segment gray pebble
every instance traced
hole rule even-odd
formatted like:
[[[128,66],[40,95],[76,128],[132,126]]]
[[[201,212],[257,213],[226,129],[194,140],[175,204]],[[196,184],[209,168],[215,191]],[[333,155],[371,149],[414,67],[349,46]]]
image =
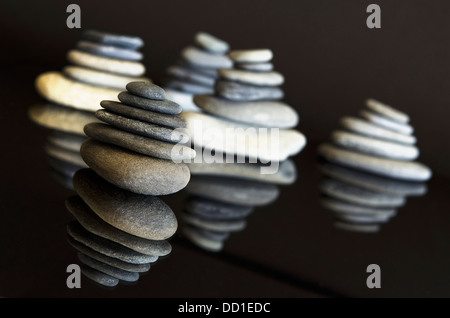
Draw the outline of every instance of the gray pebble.
[[[81,271],[83,275],[95,282],[106,287],[114,287],[118,285],[119,281],[120,280],[116,278],[104,273],[97,270],[86,265],[82,265],[81,267]]]
[[[204,32],[199,32],[195,35],[194,39],[195,43],[196,44],[202,48],[214,54],[222,54],[226,53],[229,49],[229,44],[222,40],[208,33]]]
[[[371,191],[336,180],[330,179],[326,179],[321,182],[320,187],[321,191],[327,195],[341,200],[357,204],[375,207],[399,207],[405,205],[405,198],[401,196],[388,195],[388,194]]]
[[[118,94],[118,99],[123,103],[127,105],[138,107],[144,109],[161,113],[172,114],[178,114],[182,112],[182,107],[178,104],[172,101],[166,99],[162,101],[149,99],[140,97],[126,92],[122,92]]]
[[[77,44],[77,49],[89,53],[106,57],[114,59],[126,60],[131,61],[140,61],[143,57],[143,53],[133,50],[108,45],[100,44],[88,41],[79,41]]]
[[[274,71],[264,72],[257,72],[235,69],[225,69],[223,68],[218,70],[219,75],[222,79],[230,81],[234,81],[246,84],[260,86],[281,86],[284,82],[284,76],[279,73]]]
[[[166,99],[166,95],[164,89],[160,87],[155,84],[149,82],[139,81],[135,81],[127,84],[126,87],[127,91],[135,95],[149,99],[158,100],[164,100]]]
[[[179,130],[175,130],[171,128],[161,126],[126,117],[101,109],[96,112],[95,115],[97,118],[109,124],[119,128],[123,130],[143,136],[163,141],[172,143],[187,142],[189,139],[188,135]]]
[[[215,90],[217,94],[227,99],[237,101],[248,101],[271,100],[278,100],[284,98],[284,91],[277,87],[256,86],[227,81],[221,80],[217,80],[215,86]]]
[[[85,132],[89,137],[102,142],[114,145],[142,154],[152,157],[162,159],[172,160],[176,162],[187,161],[192,160],[196,155],[195,149],[179,144],[176,145],[151,138],[141,136],[118,129],[111,125],[100,123],[93,123],[85,126]]]
[[[332,134],[331,138],[334,143],[342,147],[359,152],[371,155],[398,160],[415,160],[419,155],[419,151],[417,147],[410,145],[401,144],[389,141],[381,140],[376,138],[368,137],[340,130],[335,130]]]
[[[248,101],[244,102],[240,101],[231,101],[227,99],[221,98],[211,95],[197,95],[193,97],[194,103],[205,112],[236,121],[248,123],[261,127],[282,128],[293,128],[299,123],[299,117],[296,111],[291,106],[279,101]]]
[[[177,78],[181,80],[193,83],[196,83],[204,86],[213,87],[215,82],[215,77],[208,74],[206,75],[201,72],[194,69],[176,65],[169,67],[166,71],[168,75],[174,78]]]
[[[90,208],[104,221],[112,226],[125,232],[145,239],[154,240],[164,240],[170,238],[176,231],[178,226],[176,218],[169,206],[156,196],[142,195],[123,190],[109,183],[99,176],[91,169],[81,169],[75,174],[73,180],[74,187],[77,193]]]
[[[129,106],[125,104],[113,101],[102,100],[99,104],[104,108],[115,113],[126,117],[135,119],[146,122],[164,126],[174,128],[182,128],[186,127],[186,123],[183,117],[176,115],[168,114],[164,114],[160,113]]]
[[[77,221],[74,220],[68,223],[67,228],[68,234],[73,238],[83,244],[107,256],[119,259],[125,262],[128,262],[134,264],[141,264],[153,262],[155,260],[155,256],[151,256],[136,252],[119,244],[113,242],[95,235],[84,229]]]
[[[65,200],[65,206],[69,211],[85,229],[94,234],[110,240],[127,247],[137,252],[148,255],[161,256],[168,255],[171,251],[171,245],[165,240],[155,240],[145,239],[125,232],[107,223],[97,216],[79,196],[73,196]]]
[[[193,243],[202,248],[209,251],[214,252],[220,252],[223,248],[223,244],[222,240],[217,240],[203,234],[202,230],[190,225],[186,224],[182,229],[183,235]]]
[[[374,99],[370,99],[366,100],[366,107],[372,111],[396,121],[400,122],[405,124],[409,122],[409,116],[406,114],[394,108],[393,107],[380,102]]]
[[[149,271],[151,266],[150,263],[140,264],[135,264],[123,261],[100,253],[68,236],[68,242],[74,249],[99,261],[121,269],[133,272],[142,273]]]
[[[397,179],[413,181],[425,181],[431,178],[432,172],[427,166],[417,162],[401,161],[376,157],[339,148],[330,144],[323,144],[319,146],[319,154],[331,162],[349,167],[384,176]]]
[[[104,44],[106,45],[110,45],[122,47],[126,47],[132,49],[138,49],[144,45],[144,41],[140,37],[127,35],[108,33],[100,31],[94,30],[87,30],[82,33],[82,38],[91,41]]]
[[[192,214],[209,219],[231,219],[244,218],[251,214],[253,210],[253,208],[249,206],[241,206],[239,205],[220,202],[204,199],[202,198],[190,197],[183,208],[191,214]]]
[[[361,116],[368,121],[380,126],[405,135],[411,135],[414,131],[413,127],[407,124],[398,122],[390,119],[388,118],[370,111],[362,110],[360,113]]]
[[[265,63],[271,61],[273,57],[273,52],[269,49],[251,49],[247,50],[234,50],[229,52],[228,56],[236,63]]]
[[[202,218],[197,215],[192,214],[184,212],[181,212],[179,215],[182,220],[187,223],[200,228],[220,232],[230,232],[241,231],[246,227],[246,223],[245,219],[227,219],[223,220],[211,219]]]
[[[79,260],[84,264],[103,273],[111,276],[120,280],[131,282],[136,282],[139,278],[139,274],[135,272],[131,272],[120,269],[94,259],[79,252],[78,256]]]
[[[276,200],[279,194],[279,188],[275,185],[249,181],[229,178],[212,177],[202,176],[193,176],[186,189],[188,193],[221,202],[249,206],[259,206],[269,204]]]
[[[354,232],[361,233],[374,233],[379,232],[380,228],[380,224],[356,224],[339,221],[338,221],[334,223],[334,225],[337,229]]]
[[[274,65],[272,63],[268,62],[264,63],[236,63],[234,64],[235,68],[244,70],[248,71],[259,72],[269,72],[273,70],[274,69]]]
[[[230,68],[233,64],[231,60],[225,55],[212,54],[192,46],[189,46],[182,50],[181,55],[184,60],[193,65],[198,67],[214,69],[225,68]]]
[[[210,94],[214,92],[214,88],[211,86],[207,86],[200,84],[183,81],[172,79],[173,80],[168,80],[165,85],[165,87],[173,89],[178,90],[191,94]]]

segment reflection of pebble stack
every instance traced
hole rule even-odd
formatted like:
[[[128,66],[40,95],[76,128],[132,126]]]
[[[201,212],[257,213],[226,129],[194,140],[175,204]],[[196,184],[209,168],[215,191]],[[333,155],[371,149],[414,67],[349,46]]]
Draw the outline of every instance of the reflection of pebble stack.
[[[298,124],[297,112],[288,105],[279,101],[283,96],[283,92],[279,87],[285,80],[280,73],[272,71],[272,51],[264,50],[233,51],[228,54],[235,63],[235,68],[219,69],[219,79],[215,85],[215,94],[194,95],[194,102],[203,112],[185,112],[181,115],[186,119],[188,130],[195,148],[203,148],[203,155],[199,157],[199,151],[194,162],[189,164],[192,177],[186,190],[190,195],[180,218],[184,221],[182,228],[183,234],[195,244],[207,250],[220,251],[229,233],[242,230],[246,225],[246,217],[257,207],[272,203],[279,195],[278,185],[293,183],[296,179],[296,167],[288,157],[295,155],[304,147],[306,141],[304,136],[292,128]],[[275,163],[279,165],[279,169],[265,175],[261,169]],[[267,132],[267,137],[276,135],[276,141],[265,143],[262,131]],[[210,162],[207,153],[214,153],[215,162]],[[230,154],[233,161],[227,161]],[[246,134],[251,131],[256,134]]]
[[[360,114],[362,118],[350,117],[343,117],[340,122],[342,129],[332,132],[332,144],[323,144],[319,146],[319,153],[326,162],[321,165],[321,170],[327,178],[322,181],[320,188],[325,197],[321,199],[323,206],[333,211],[337,227],[350,230],[365,232],[379,231],[379,224],[387,221],[395,215],[397,208],[405,204],[405,197],[413,195],[422,195],[427,191],[424,182],[431,177],[431,170],[423,164],[413,161],[419,157],[419,150],[415,145],[416,139],[412,134],[414,129],[408,123],[410,118],[405,114],[391,107],[369,98],[366,103],[366,109],[362,110]]]
[[[198,32],[194,38],[194,44],[183,49],[181,53],[181,61],[176,65],[170,66],[167,70],[167,78],[164,84],[164,87],[170,99],[180,104],[185,111],[190,110],[198,110],[197,106],[193,103],[192,98],[194,94],[209,94],[214,92],[214,84],[217,77],[217,70],[220,68],[227,68],[232,66],[232,63],[226,54],[229,49],[229,45],[225,42],[205,32]]]
[[[109,101],[101,101],[103,108],[96,112],[96,116],[105,123],[91,123],[85,126],[84,131],[89,138],[82,143],[80,154],[89,167],[76,172],[73,179],[74,188],[78,195],[70,198],[66,201],[66,207],[77,218],[68,225],[69,241],[81,254],[79,259],[83,264],[82,271],[86,276],[103,285],[114,286],[120,281],[137,281],[141,272],[148,271],[151,263],[171,252],[171,246],[167,241],[177,230],[178,224],[174,213],[158,196],[175,193],[185,187],[190,178],[189,168],[183,163],[175,163],[172,159],[192,159],[196,154],[190,147],[178,146],[178,152],[171,150],[185,136],[176,129],[186,126],[183,118],[177,115],[181,112],[181,106],[166,99],[164,89],[147,82],[132,82],[126,85],[127,91],[120,93],[118,97],[121,102]]]
[[[86,137],[83,131],[84,125],[90,122],[98,121],[92,113],[98,109],[98,105],[101,100],[108,99],[116,100],[118,94],[123,90],[128,82],[138,80],[151,81],[141,76],[145,73],[145,66],[140,62],[142,55],[137,49],[143,46],[143,42],[139,37],[127,36],[91,31],[85,31],[82,36],[82,40],[78,42],[77,48],[68,52],[67,57],[71,65],[65,67],[62,72],[47,72],[38,76],[36,80],[36,90],[51,103],[35,105],[30,108],[29,114],[33,121],[52,130],[45,148],[53,176],[65,186],[72,189],[72,177],[75,171],[86,166],[79,155],[79,148]]]

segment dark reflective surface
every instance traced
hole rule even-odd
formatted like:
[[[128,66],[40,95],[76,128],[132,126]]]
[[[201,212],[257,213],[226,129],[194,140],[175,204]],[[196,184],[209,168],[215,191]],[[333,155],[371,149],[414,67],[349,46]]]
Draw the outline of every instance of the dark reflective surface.
[[[271,47],[279,58],[277,64],[288,79],[285,88],[287,99],[300,113],[302,130],[308,138],[308,146],[294,159],[298,177],[294,184],[282,188],[276,200],[255,210],[247,218],[246,229],[230,234],[221,253],[210,253],[190,243],[178,231],[170,242],[173,248],[169,257],[159,259],[136,285],[121,284],[114,289],[104,289],[84,279],[80,290],[66,287],[67,265],[80,262],[74,249],[68,244],[66,225],[74,219],[64,206],[65,200],[75,194],[51,178],[44,148],[49,132],[38,127],[28,118],[29,106],[44,102],[35,92],[34,81],[37,75],[50,69],[59,69],[65,65],[65,53],[80,36],[61,27],[66,17],[65,6],[28,5],[26,15],[18,3],[1,12],[8,50],[3,50],[4,59],[0,80],[2,91],[1,121],[2,169],[0,186],[2,219],[0,227],[0,295],[6,297],[297,297],[338,296],[389,297],[448,297],[450,257],[450,222],[448,154],[447,104],[448,44],[443,40],[442,31],[448,29],[447,2],[439,1],[423,5],[402,1],[403,6],[382,1],[383,27],[376,34],[365,28],[365,5],[310,1],[282,6],[274,1],[254,10],[255,2],[243,3],[232,0],[220,20],[205,14],[205,1],[192,1],[192,17],[185,14],[187,4],[183,4],[178,17],[186,27],[179,28],[180,23],[165,23],[168,29],[160,32],[145,31],[147,65],[152,65],[152,78],[159,79],[184,45],[190,41],[199,24],[230,42],[233,47]],[[317,147],[329,139],[329,134],[341,116],[355,113],[367,96],[378,96],[408,113],[416,130],[422,161],[432,167],[434,175],[426,184],[427,192],[416,196],[408,196],[405,202],[374,236],[335,229],[330,211],[322,206],[319,185],[324,174],[317,168]],[[122,26],[135,34],[145,17],[149,30],[159,29],[167,15],[148,20],[148,11],[130,7],[129,16],[143,19],[130,19]],[[379,264],[382,272],[382,288],[375,290],[366,287],[367,265]],[[190,193],[184,191],[161,198],[177,213],[182,212]],[[98,25],[98,10],[92,2],[81,1],[84,23]],[[116,16],[124,6],[112,4],[104,7],[104,16]],[[104,21],[106,27],[117,28],[117,20]],[[224,30],[224,19],[232,19],[236,22]],[[246,29],[249,19],[260,23]],[[171,4],[160,3],[162,9],[169,11]]]

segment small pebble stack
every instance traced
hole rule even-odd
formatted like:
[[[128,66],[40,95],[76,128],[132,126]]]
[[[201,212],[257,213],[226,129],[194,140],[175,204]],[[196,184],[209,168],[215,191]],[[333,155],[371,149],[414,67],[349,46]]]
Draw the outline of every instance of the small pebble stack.
[[[222,68],[228,68],[232,66],[232,62],[226,54],[229,50],[229,44],[205,32],[198,32],[194,37],[194,44],[184,48],[181,53],[181,60],[175,65],[170,66],[167,70],[167,77],[163,86],[168,94],[168,98],[180,104],[185,111],[197,111],[198,109],[192,100],[193,95],[200,94],[210,94],[214,92],[214,85],[218,75],[217,69]]]
[[[87,123],[98,121],[93,114],[98,109],[99,102],[106,99],[116,100],[119,93],[124,90],[127,83],[138,80],[152,82],[144,76],[145,68],[141,61],[143,56],[138,50],[144,44],[141,38],[133,36],[128,36],[89,30],[82,33],[82,38],[77,44],[76,49],[70,50],[67,55],[67,59],[71,64],[65,67],[62,72],[53,71],[40,74],[36,79],[35,83],[38,93],[46,99],[49,103],[34,105],[29,110],[29,116],[36,123],[52,130],[49,136],[45,149],[53,176],[69,189],[73,189],[72,178],[75,171],[86,166],[80,156],[79,151],[81,144],[86,138],[83,129]]]
[[[413,135],[413,128],[409,123],[409,115],[373,99],[367,99],[365,108],[360,112],[360,117],[347,116],[340,119],[341,129],[336,130],[331,134],[332,143],[320,144],[318,151],[322,161],[321,170],[325,177],[320,186],[321,193],[325,196],[321,199],[322,205],[332,211],[338,228],[360,232],[377,232],[380,228],[380,224],[386,222],[395,215],[397,209],[405,204],[407,196],[416,196],[425,194],[427,190],[424,182],[430,179],[432,175],[430,168],[416,161],[419,155],[419,150],[415,145],[417,140]]]
[[[137,281],[141,272],[146,272],[159,257],[168,255],[171,251],[171,246],[167,240],[177,231],[178,224],[175,214],[159,197],[177,192],[186,186],[190,178],[189,168],[183,163],[174,163],[175,159],[194,159],[195,151],[188,147],[176,144],[188,137],[176,129],[185,127],[185,121],[178,115],[181,111],[181,106],[166,99],[165,91],[160,87],[151,83],[136,81],[126,85],[126,90],[118,95],[119,102],[106,100],[101,102],[103,109],[99,109],[95,114],[103,123],[90,123],[85,126],[84,131],[89,138],[82,144],[80,153],[89,168],[79,170],[74,174],[73,183],[77,195],[66,200],[66,206],[76,219],[68,225],[69,242],[80,252],[79,259],[83,263],[82,272],[88,277],[98,283],[107,286],[115,286],[121,281]]]
[[[182,116],[186,119],[188,130],[195,149],[204,149],[200,158],[198,150],[196,160],[189,164],[192,178],[185,190],[190,194],[185,208],[180,217],[184,224],[181,228],[185,236],[195,244],[209,251],[221,251],[230,233],[242,230],[246,225],[246,219],[255,208],[267,205],[275,201],[279,194],[278,185],[292,184],[296,179],[297,174],[295,164],[288,158],[300,152],[307,142],[304,135],[293,129],[298,123],[298,115],[292,107],[280,101],[284,95],[283,90],[279,87],[285,80],[281,74],[272,70],[272,51],[267,49],[230,51],[229,56],[234,63],[234,68],[223,68],[218,71],[219,77],[215,84],[214,94],[202,94],[194,96],[194,101],[201,111],[197,112],[183,112]],[[272,165],[278,168],[270,173],[263,173],[264,169]],[[211,152],[218,160],[211,162],[207,157]],[[264,142],[264,137],[277,142]]]

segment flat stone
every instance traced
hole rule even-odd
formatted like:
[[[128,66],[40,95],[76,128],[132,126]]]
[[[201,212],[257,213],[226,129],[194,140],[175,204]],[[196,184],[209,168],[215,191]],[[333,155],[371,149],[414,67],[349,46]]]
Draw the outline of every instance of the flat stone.
[[[140,37],[120,34],[109,33],[96,30],[87,30],[82,33],[82,38],[86,40],[113,46],[126,47],[132,49],[137,49],[143,47],[144,41]]]
[[[250,101],[246,102],[232,101],[211,95],[195,95],[193,98],[195,104],[204,111],[208,113],[232,120],[251,124],[257,126],[263,127],[284,128],[293,128],[299,123],[299,117],[296,111],[291,106],[279,101]]]
[[[139,61],[143,59],[143,54],[140,52],[135,50],[108,45],[95,43],[96,42],[86,41],[82,40],[77,43],[77,48],[78,50],[93,54],[110,58],[129,61]]]
[[[334,163],[384,176],[397,179],[413,181],[425,181],[431,178],[432,174],[430,168],[418,162],[402,161],[376,157],[338,148],[330,144],[321,144],[318,150],[319,154],[329,161]]]
[[[340,130],[337,130],[332,133],[331,138],[334,143],[345,148],[370,155],[399,160],[413,160],[419,157],[419,151],[417,147],[378,139],[364,136]]]
[[[330,163],[320,165],[320,171],[325,175],[331,178],[339,180],[368,190],[395,195],[404,196],[420,196],[426,194],[427,190],[426,184],[421,182],[414,182],[404,181],[388,178],[357,170],[344,167]]]
[[[103,178],[118,187],[135,193],[149,195],[164,195],[178,192],[186,186],[190,178],[189,168],[184,163],[175,163],[169,160],[157,159],[131,152],[122,148],[106,144],[90,139],[83,143],[80,151],[81,155],[86,163]]]
[[[204,199],[202,198],[190,197],[184,206],[184,209],[190,213],[207,219],[215,219],[219,220],[234,219],[241,219],[245,218],[251,214],[254,208],[247,206],[241,206],[239,205],[220,202]]]
[[[172,249],[171,245],[165,240],[155,240],[145,239],[138,236],[127,233],[107,223],[97,216],[83,200],[78,196],[72,196],[65,201],[65,206],[69,211],[85,229],[92,233],[120,244],[140,253],[148,255],[161,256],[168,255]]]
[[[269,204],[276,200],[279,194],[279,190],[276,185],[238,179],[203,176],[193,176],[186,189],[188,193],[208,199],[215,200],[221,202],[247,206],[260,206]]]
[[[245,219],[225,219],[227,220],[208,219],[202,218],[196,215],[187,213],[182,211],[179,215],[182,220],[187,223],[200,228],[209,230],[213,231],[224,232],[233,232],[240,231],[246,228],[246,223]]]
[[[194,244],[206,250],[213,252],[220,252],[223,248],[223,244],[222,240],[214,240],[207,236],[203,235],[201,230],[189,225],[182,226],[182,234]]]
[[[189,63],[197,67],[218,69],[221,68],[231,68],[233,64],[229,57],[225,55],[213,54],[210,53],[192,46],[189,46],[182,50],[181,55],[182,58]]]
[[[92,85],[99,86],[107,87],[120,90],[124,90],[127,84],[132,81],[146,81],[151,82],[151,79],[144,77],[133,77],[129,76],[117,75],[100,71],[84,68],[86,67],[72,66],[67,66],[63,68],[63,73],[68,77],[77,81]]]
[[[113,101],[102,100],[100,103],[101,106],[106,109],[117,114],[130,118],[136,119],[142,121],[173,128],[186,128],[186,123],[183,117],[176,115],[159,113],[141,109],[142,108],[131,107],[125,104]]]
[[[64,132],[78,135],[86,137],[85,136],[83,129],[86,124],[93,122],[100,122],[94,115],[93,113],[89,112],[79,111],[71,108],[59,106],[54,104],[46,103],[44,104],[37,104],[30,107],[28,111],[28,114],[31,120],[37,124],[49,129],[53,129]]]
[[[340,123],[342,127],[354,132],[367,136],[395,142],[410,145],[416,144],[416,139],[414,136],[402,134],[379,126],[370,122],[354,117],[347,116],[340,119]]]
[[[211,94],[214,92],[214,88],[211,86],[206,86],[201,84],[193,83],[177,80],[172,79],[166,82],[165,86],[172,89],[177,90],[178,90],[192,94]]]
[[[263,86],[257,86],[245,84],[222,80],[218,80],[215,85],[215,89],[216,93],[222,97],[226,98],[230,100],[239,101],[249,101],[272,100],[278,100],[283,98],[284,94],[283,90],[277,87]]]
[[[143,81],[135,81],[127,84],[126,87],[127,91],[134,95],[135,95],[149,99],[157,100],[161,100],[162,101],[166,99],[166,95],[164,89],[159,86],[152,83],[147,82]]]
[[[367,206],[374,207],[399,207],[405,205],[405,197],[386,194],[368,190],[336,180],[330,179],[325,179],[320,184],[320,190],[327,195],[344,201]]]
[[[225,80],[234,81],[246,84],[261,86],[281,86],[284,82],[284,77],[281,73],[273,71],[263,72],[257,72],[235,69],[225,69],[223,68],[218,70],[219,76]]]
[[[85,133],[90,137],[99,141],[117,146],[142,154],[156,158],[171,160],[177,162],[186,161],[188,162],[197,156],[195,150],[189,147],[179,144],[176,145],[151,138],[141,136],[118,129],[110,125],[99,123],[93,123],[85,126]]]
[[[263,163],[275,161],[283,161],[292,156],[300,152],[306,144],[306,139],[302,133],[292,129],[274,129],[260,128],[224,119],[217,118],[209,115],[197,112],[184,112],[180,115],[185,118],[187,124],[186,128],[191,138],[191,142],[197,147],[201,147],[211,153],[213,149],[217,153],[234,154],[241,157],[246,157],[259,160]],[[207,153],[203,150],[203,158]]]
[[[58,147],[66,149],[72,151],[79,152],[82,143],[85,141],[86,137],[79,135],[68,133],[61,131],[57,130],[53,130],[47,137],[47,141]]]
[[[256,163],[245,163],[231,162],[227,163],[225,160],[222,162],[206,162],[204,161],[200,162],[195,160],[190,163],[186,163],[190,169],[191,175],[198,175],[230,177],[241,179],[258,181],[261,182],[284,185],[293,184],[297,178],[297,171],[295,165],[292,160],[288,159],[275,165],[274,164],[272,173],[263,173],[265,169],[261,169],[261,165]]]
[[[75,165],[82,167],[87,167],[86,163],[85,163],[81,157],[79,152],[78,151],[74,151],[68,150],[66,149],[47,142],[44,148],[45,152],[47,155],[72,164]]]
[[[143,76],[146,70],[145,66],[141,63],[136,61],[128,61],[104,57],[88,53],[78,50],[70,50],[67,55],[67,60],[72,64],[93,69],[101,71],[123,75],[128,76]]]
[[[183,141],[187,142],[190,138],[181,130],[179,130],[145,122],[139,120],[133,119],[126,117],[101,109],[95,113],[96,117],[102,121],[121,129],[126,131],[146,137],[152,138],[163,141],[171,143],[178,143]]]
[[[229,44],[222,40],[208,33],[204,32],[199,32],[195,34],[194,40],[195,44],[208,51],[215,54],[225,54],[229,49]]]
[[[143,109],[157,112],[161,113],[172,114],[176,115],[182,112],[182,107],[177,103],[167,99],[162,101],[149,99],[137,96],[124,91],[118,95],[118,99],[123,103],[127,105],[138,107]]]
[[[77,221],[73,220],[67,224],[67,231],[70,236],[81,243],[93,249],[98,252],[110,257],[116,258],[125,262],[136,264],[143,264],[153,262],[155,259],[155,257],[136,252],[119,244],[95,235],[84,229]]]
[[[228,55],[233,62],[238,63],[263,63],[271,61],[273,57],[273,52],[269,49],[252,49],[250,50],[234,50],[229,52]]]
[[[216,68],[206,68],[190,63],[187,61],[183,59],[179,59],[176,63],[175,65],[182,67],[195,73],[198,74],[209,77],[213,79],[217,79],[218,77],[218,69]]]
[[[348,222],[359,224],[376,224],[388,222],[391,218],[389,216],[377,215],[366,215],[350,214],[342,212],[334,212],[333,215],[336,219],[343,221]]]
[[[396,208],[384,208],[358,205],[356,204],[330,198],[321,198],[320,201],[321,205],[326,208],[333,211],[342,213],[360,215],[373,216],[392,217],[396,215]]]
[[[405,135],[411,135],[414,131],[413,127],[407,124],[398,122],[390,119],[386,117],[382,116],[370,111],[363,110],[359,113],[363,118],[377,125]]]
[[[266,63],[235,63],[234,66],[235,68],[244,70],[248,71],[259,72],[269,72],[273,70],[274,69],[274,65],[273,64],[269,62],[264,62]]]
[[[167,74],[172,77],[175,78],[192,83],[196,83],[204,86],[213,87],[215,82],[215,77],[211,77],[210,75],[206,75],[194,69],[176,65],[174,65],[169,67],[166,71]]]
[[[138,281],[139,277],[139,273],[126,271],[122,269],[114,267],[105,263],[101,262],[81,253],[78,253],[78,258],[80,262],[98,271],[111,276],[117,279],[124,281],[130,282],[134,282]]]
[[[405,123],[405,124],[409,122],[409,116],[406,114],[390,106],[378,101],[374,99],[367,99],[366,102],[366,107],[371,110],[379,114],[392,119],[401,123]]]
[[[120,280],[116,278],[85,265],[80,266],[80,267],[82,274],[96,283],[97,283],[106,287],[114,287],[118,285],[119,281]]]
[[[77,193],[90,208],[104,221],[114,227],[125,232],[145,239],[154,240],[164,240],[172,236],[176,231],[178,225],[174,214],[170,207],[157,197],[148,195],[142,195],[123,190],[111,184],[104,180],[91,169],[81,169],[75,174],[73,180],[74,187]]]
[[[117,100],[117,96],[120,92],[120,90],[97,86],[90,85],[70,79],[58,72],[48,72],[39,75],[35,82],[36,89],[41,96],[49,101],[57,104],[71,107],[80,110],[93,112],[99,108],[99,102],[104,99],[113,100]]]
[[[119,260],[119,259],[102,254],[83,244],[68,236],[68,243],[75,249],[83,254],[95,259],[106,264],[125,270],[133,272],[142,273],[149,271],[151,266],[150,263],[139,264],[135,264]]]

